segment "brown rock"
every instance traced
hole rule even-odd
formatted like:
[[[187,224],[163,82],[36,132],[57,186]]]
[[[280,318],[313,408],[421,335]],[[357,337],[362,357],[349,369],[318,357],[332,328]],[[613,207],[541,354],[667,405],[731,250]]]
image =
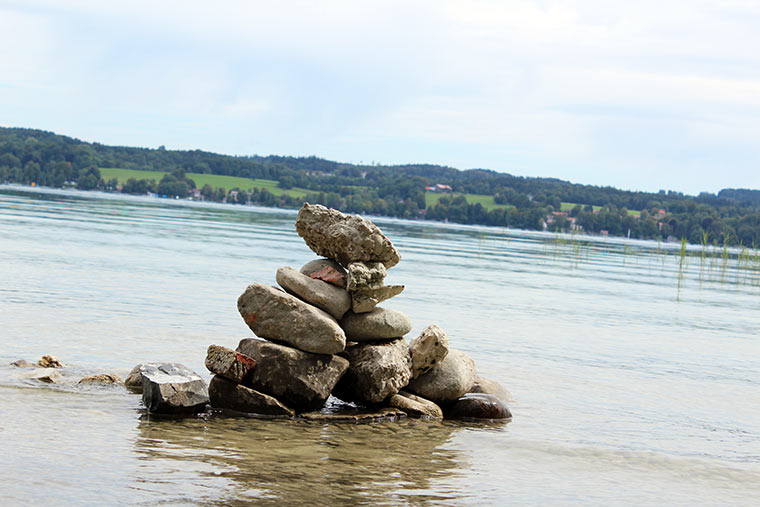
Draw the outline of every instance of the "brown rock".
[[[81,379],[78,383],[81,384],[119,384],[123,382],[120,376],[113,374],[97,374],[99,375],[88,376]]]
[[[507,389],[497,382],[480,376],[470,390],[471,393],[479,393],[492,395],[505,403],[513,401],[511,395]]]
[[[444,414],[438,405],[431,401],[404,391],[400,391],[389,399],[389,405],[405,412],[408,416],[416,418],[429,418],[442,419]]]
[[[346,270],[335,261],[331,259],[318,259],[305,264],[300,270],[301,273],[306,275],[311,278],[321,280],[341,288],[346,288]]]
[[[250,328],[257,336],[285,343],[304,351],[319,354],[334,354],[345,349],[346,336],[335,319],[327,313],[291,295],[267,285],[255,283],[247,288],[238,300],[238,308],[241,315]]]
[[[409,385],[407,390],[438,403],[444,403],[454,401],[470,391],[477,378],[475,371],[474,361],[464,353],[455,349],[451,349],[443,360],[429,371],[412,380]]]
[[[210,403],[212,407],[262,415],[291,417],[295,416],[295,412],[273,397],[232,381],[215,374],[209,385],[209,393]]]
[[[60,368],[64,367],[64,364],[58,360],[55,356],[49,355],[43,355],[37,364],[39,367],[46,368]]]
[[[340,319],[351,306],[351,297],[347,291],[320,280],[310,278],[289,266],[279,268],[276,274],[277,283],[289,293],[325,311],[335,318]]]
[[[351,294],[352,305],[351,310],[355,313],[366,313],[375,309],[376,305],[401,293],[404,289],[404,285],[391,285],[389,286],[382,286],[377,288],[365,289],[353,292]]]
[[[451,406],[447,408],[445,415],[446,419],[458,419],[469,420],[478,419],[499,420],[512,418],[512,414],[506,404],[494,396],[488,394],[476,393],[468,393],[458,399]]]
[[[333,388],[350,364],[345,358],[333,355],[320,355],[308,353],[286,346],[257,339],[242,339],[237,350],[254,359],[258,363],[252,375],[246,380],[246,384],[259,391],[273,396],[297,410],[312,410],[323,406]]]
[[[33,363],[31,363],[25,360],[21,359],[10,363],[10,365],[15,367],[22,368],[34,368],[38,367],[38,365]]]
[[[295,226],[298,233],[312,250],[319,255],[333,259],[345,266],[356,261],[382,262],[387,269],[399,263],[400,258],[399,253],[387,237],[371,222],[359,216],[346,215],[336,210],[327,208],[321,205],[312,205],[306,202],[299,211]]]
[[[336,412],[306,412],[299,415],[301,418],[312,421],[327,422],[342,422],[359,423],[372,422],[380,420],[394,420],[406,417],[405,411],[388,407],[375,410],[360,409],[350,410],[343,410]]]
[[[256,364],[255,360],[241,353],[231,349],[217,345],[209,345],[205,362],[206,368],[211,372],[226,378],[236,383],[241,383],[251,372]]]
[[[407,344],[403,337],[389,342],[373,343],[363,343],[347,349],[344,353],[350,363],[347,372],[335,388],[335,396],[345,401],[373,404],[378,403],[395,394],[409,383],[411,372]]]
[[[410,353],[412,360],[412,377],[416,378],[421,374],[425,373],[445,358],[449,350],[449,340],[447,335],[441,328],[436,325],[429,325],[424,329],[420,335],[411,342],[410,347]]]

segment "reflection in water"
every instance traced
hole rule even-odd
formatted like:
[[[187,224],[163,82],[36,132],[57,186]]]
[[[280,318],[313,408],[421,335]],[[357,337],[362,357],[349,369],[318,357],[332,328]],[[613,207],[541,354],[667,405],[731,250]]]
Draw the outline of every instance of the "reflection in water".
[[[432,484],[454,474],[467,465],[458,451],[446,447],[461,427],[433,421],[405,420],[398,422],[363,424],[318,423],[296,420],[271,420],[236,417],[212,416],[208,419],[194,418],[171,420],[141,419],[135,447],[140,463],[135,482],[138,488],[160,494],[176,495],[178,483],[183,485],[182,498],[170,499],[176,501],[241,503],[253,500],[278,503],[354,504],[358,503],[395,504],[402,502],[424,504],[459,498],[457,493]]]

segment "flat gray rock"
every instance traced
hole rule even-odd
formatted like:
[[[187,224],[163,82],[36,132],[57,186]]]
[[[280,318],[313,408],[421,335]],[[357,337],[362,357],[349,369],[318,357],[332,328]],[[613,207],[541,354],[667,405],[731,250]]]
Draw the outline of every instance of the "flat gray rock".
[[[140,370],[143,380],[143,402],[149,413],[172,414],[181,414],[202,412],[209,401],[207,386],[204,380],[197,374],[180,363],[163,363],[157,366],[150,364],[143,365]]]
[[[324,206],[305,203],[299,211],[295,225],[298,233],[304,240],[309,248],[319,255],[335,260],[344,266],[356,261],[382,262],[387,269],[399,263],[400,255],[389,239],[371,222],[359,216],[345,214],[333,209],[329,209]]]
[[[251,358],[241,353],[223,346],[215,345],[209,345],[205,362],[206,368],[211,372],[228,379],[236,383],[241,383],[251,373],[255,366],[256,362]]]
[[[392,339],[402,337],[412,329],[412,323],[409,317],[400,311],[381,308],[376,308],[370,312],[357,314],[350,312],[346,314],[340,322],[348,340],[359,342]]]
[[[325,311],[335,318],[339,319],[351,308],[351,297],[347,291],[330,284],[321,280],[311,278],[288,265],[279,269],[276,274],[276,282],[287,292]]]
[[[143,376],[140,370],[143,366],[148,365],[158,366],[163,363],[157,362],[153,362],[149,363],[141,363],[137,365],[133,368],[125,379],[124,382],[125,387],[134,392],[138,393],[142,393],[143,385]]]
[[[410,353],[412,360],[412,377],[415,378],[429,370],[444,359],[448,353],[449,349],[449,339],[445,332],[438,326],[433,324],[426,327],[417,338],[412,341],[410,345]]]
[[[263,415],[273,416],[294,417],[296,412],[273,397],[232,381],[215,374],[209,385],[209,395],[211,407],[233,410],[241,412]]]
[[[404,391],[400,391],[389,399],[389,405],[405,412],[409,417],[420,418],[425,418],[442,419],[444,414],[438,405],[431,401]]]
[[[238,310],[249,327],[257,336],[288,344],[303,351],[318,354],[333,354],[344,350],[346,341],[344,332],[331,315],[291,295],[264,284],[254,283],[248,287],[238,299]]]
[[[312,410],[322,407],[336,384],[348,367],[349,363],[347,359],[334,355],[320,355],[303,352],[294,348],[257,339],[242,339],[237,350],[254,359],[257,363],[252,375],[246,380],[246,384],[256,390],[273,396],[297,410]]]
[[[341,288],[346,288],[346,271],[342,266],[332,259],[317,259],[308,263],[301,267],[300,272],[311,278],[321,280]]]
[[[370,288],[352,292],[351,295],[352,305],[351,310],[355,313],[366,313],[375,309],[376,305],[401,293],[404,289],[404,285],[394,285],[386,286],[384,285],[376,288]]]
[[[335,389],[334,395],[342,400],[364,404],[376,404],[395,394],[407,385],[411,376],[410,363],[407,344],[403,337],[392,341],[381,343],[362,343],[346,349],[344,355],[348,358],[349,366],[347,371]]]
[[[511,419],[512,415],[506,404],[492,395],[480,393],[468,393],[455,401],[452,405],[448,407],[445,413],[446,419],[479,420],[496,420]]]
[[[407,390],[437,403],[453,402],[470,391],[477,378],[474,361],[464,353],[451,348],[445,358],[428,372],[421,375],[410,382]]]
[[[364,262],[357,261],[348,264],[347,268],[346,289],[349,291],[355,291],[370,288],[376,288],[382,286],[387,273],[385,266],[380,262]]]

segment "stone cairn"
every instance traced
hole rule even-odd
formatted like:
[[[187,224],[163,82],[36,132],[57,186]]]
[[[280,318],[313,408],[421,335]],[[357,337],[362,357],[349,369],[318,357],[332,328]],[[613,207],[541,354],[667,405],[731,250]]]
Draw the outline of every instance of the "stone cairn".
[[[450,349],[448,336],[436,325],[428,326],[408,345],[404,337],[413,328],[410,318],[400,311],[376,306],[403,292],[404,285],[385,285],[386,272],[400,261],[400,253],[373,222],[321,206],[304,203],[294,226],[309,248],[322,258],[307,263],[299,269],[288,266],[278,269],[275,279],[282,289],[259,283],[250,284],[236,302],[241,316],[256,337],[242,339],[235,350],[218,345],[209,346],[205,364],[214,375],[205,394],[201,378],[180,364],[139,364],[125,383],[142,389],[144,403],[150,412],[198,412],[208,403],[216,409],[275,417],[298,417],[315,420],[369,420],[379,418],[413,417],[471,419],[511,419],[506,403],[510,395],[497,383],[477,376],[473,360],[461,351]],[[342,402],[323,409],[331,394]]]

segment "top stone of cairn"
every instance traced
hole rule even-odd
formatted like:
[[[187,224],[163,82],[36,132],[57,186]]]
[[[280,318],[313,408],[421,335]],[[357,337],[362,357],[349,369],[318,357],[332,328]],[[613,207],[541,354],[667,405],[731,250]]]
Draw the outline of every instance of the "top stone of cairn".
[[[359,216],[349,215],[322,206],[305,203],[300,210],[295,224],[297,232],[304,240],[309,248],[319,255],[333,259],[345,266],[352,262],[381,262],[387,269],[400,262],[400,254],[387,237],[371,222]]]

